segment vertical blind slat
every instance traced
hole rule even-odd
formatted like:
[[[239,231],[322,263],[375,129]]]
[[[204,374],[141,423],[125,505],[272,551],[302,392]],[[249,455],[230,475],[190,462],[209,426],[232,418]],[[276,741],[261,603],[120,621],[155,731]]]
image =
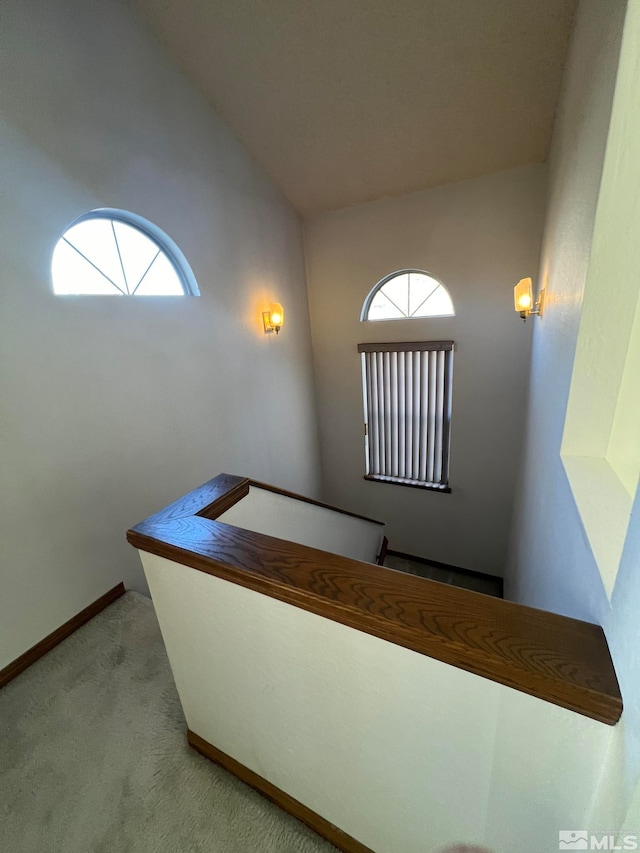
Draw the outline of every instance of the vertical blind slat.
[[[413,353],[414,365],[414,369],[413,376],[414,380],[413,395],[414,402],[413,433],[413,453],[411,478],[418,481],[420,477],[420,427],[423,415],[423,409],[424,401],[420,392],[421,386],[421,371],[420,352]]]
[[[398,440],[398,476],[402,478],[406,476],[405,472],[406,468],[405,463],[405,420],[406,416],[405,411],[405,353],[401,351],[398,355],[398,375],[397,379],[398,397],[398,416],[397,420]]]
[[[432,471],[431,455],[432,445],[430,438],[431,431],[430,427],[434,414],[434,408],[430,396],[432,363],[431,362],[431,352],[424,353],[425,371],[426,378],[423,386],[424,404],[425,414],[422,426],[424,437],[425,449],[424,472],[424,481],[430,482]]]
[[[420,388],[421,414],[419,428],[419,441],[420,445],[418,479],[421,482],[428,482],[428,442],[427,425],[430,414],[428,397],[429,375],[429,352],[421,352],[419,356],[421,366],[420,375]]]
[[[437,448],[441,416],[441,411],[439,407],[438,386],[438,353],[434,351],[432,360],[431,384],[433,387],[433,395],[434,405],[433,410],[434,414],[433,421],[433,436],[431,444],[431,461],[432,465],[430,474],[431,480],[434,483],[438,481],[436,472],[438,467]]]
[[[422,426],[424,419],[424,411],[425,401],[422,392],[422,381],[424,375],[422,353],[414,353],[414,398],[416,402],[415,415],[413,427],[414,435],[414,451],[413,470],[412,475],[415,480],[420,481],[421,458],[424,451],[421,440]]]
[[[370,395],[368,387],[368,372],[366,364],[367,360],[367,353],[361,353],[361,367],[363,387],[363,418],[365,426],[365,460],[366,474],[370,473],[370,468],[369,453],[370,443],[367,426],[370,420],[369,414],[370,404]]]
[[[364,385],[366,397],[366,421],[367,431],[366,440],[367,474],[375,473],[374,454],[375,456],[375,445],[373,431],[374,414],[371,381],[371,353],[363,353],[364,358],[363,367],[365,373],[364,380]]]
[[[389,359],[390,367],[390,398],[391,404],[390,408],[391,432],[391,447],[392,451],[391,470],[392,477],[399,477],[399,464],[398,459],[399,455],[398,410],[398,353],[392,352]]]
[[[428,441],[429,453],[428,472],[429,482],[434,482],[433,478],[434,474],[434,452],[437,412],[437,404],[435,384],[435,358],[437,353],[429,352],[429,381],[426,393],[429,400]]]
[[[390,359],[391,353],[386,352],[383,354],[384,368],[384,383],[385,405],[384,436],[385,434],[385,470],[391,475],[393,463],[392,456],[392,433],[391,422],[392,418],[391,403],[391,372]]]
[[[421,397],[421,416],[420,431],[421,447],[422,451],[421,456],[421,467],[418,473],[418,479],[423,482],[428,482],[428,454],[429,450],[428,433],[428,427],[430,414],[429,397],[429,352],[420,353],[422,364],[422,378],[420,391]]]
[[[406,448],[405,451],[405,478],[412,478],[413,441],[412,438],[413,411],[413,353],[405,353],[405,388],[406,392],[405,396],[406,402],[405,439]]]
[[[369,359],[371,398],[371,421],[369,425],[373,440],[373,445],[371,458],[372,474],[381,474],[379,450],[378,415],[377,372],[376,353],[368,353]]]
[[[436,404],[437,418],[434,445],[434,454],[435,464],[433,478],[433,483],[440,483],[442,476],[442,449],[443,427],[444,382],[444,353],[439,351],[436,355]]]
[[[376,352],[378,385],[378,424],[379,446],[379,466],[381,474],[386,474],[387,470],[386,465],[386,457],[385,453],[386,447],[384,427],[385,407],[384,384],[384,353]]]

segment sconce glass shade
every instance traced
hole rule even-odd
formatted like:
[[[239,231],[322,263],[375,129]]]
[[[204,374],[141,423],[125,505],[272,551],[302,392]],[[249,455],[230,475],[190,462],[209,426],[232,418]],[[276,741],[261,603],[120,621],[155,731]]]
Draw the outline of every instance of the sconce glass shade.
[[[525,278],[520,280],[514,288],[514,306],[516,311],[521,315],[525,315],[529,313],[533,307],[532,278]]]
[[[275,331],[277,335],[284,321],[284,309],[280,303],[272,303],[269,310],[262,313],[264,330],[266,335]]]

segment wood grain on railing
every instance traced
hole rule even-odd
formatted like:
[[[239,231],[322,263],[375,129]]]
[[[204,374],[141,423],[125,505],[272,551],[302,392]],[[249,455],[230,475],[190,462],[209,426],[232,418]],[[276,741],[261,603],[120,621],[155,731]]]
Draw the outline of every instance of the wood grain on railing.
[[[228,509],[231,491],[239,498],[252,481],[223,474],[128,531],[127,538],[133,546],[264,594],[600,721],[613,725],[622,712],[621,696],[604,633],[599,626],[432,581],[239,528],[213,520],[218,500]]]

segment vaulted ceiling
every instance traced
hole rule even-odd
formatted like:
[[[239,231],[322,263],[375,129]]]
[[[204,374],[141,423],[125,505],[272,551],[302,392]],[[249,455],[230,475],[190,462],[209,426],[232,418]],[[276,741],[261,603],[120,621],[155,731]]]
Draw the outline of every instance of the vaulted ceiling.
[[[546,159],[576,0],[179,0],[136,0],[159,38],[303,216]]]

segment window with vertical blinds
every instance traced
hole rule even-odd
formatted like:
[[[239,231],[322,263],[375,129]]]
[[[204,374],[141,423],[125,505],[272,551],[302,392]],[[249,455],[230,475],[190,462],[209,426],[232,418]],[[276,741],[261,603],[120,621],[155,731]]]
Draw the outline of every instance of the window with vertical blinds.
[[[366,479],[449,492],[449,456],[453,354],[454,341],[428,341],[407,343],[368,343],[357,345],[362,359],[362,369],[365,433]]]

